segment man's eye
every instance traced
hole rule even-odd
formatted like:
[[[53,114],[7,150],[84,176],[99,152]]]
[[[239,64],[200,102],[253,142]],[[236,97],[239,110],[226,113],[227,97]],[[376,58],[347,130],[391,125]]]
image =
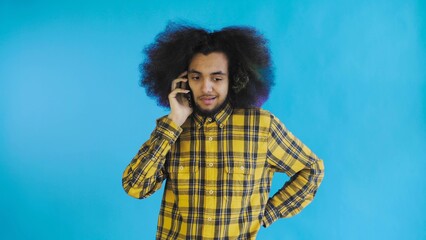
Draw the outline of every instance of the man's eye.
[[[214,81],[221,81],[223,79],[221,78],[214,78]]]
[[[199,78],[199,76],[194,76],[190,78],[193,80],[198,80]]]

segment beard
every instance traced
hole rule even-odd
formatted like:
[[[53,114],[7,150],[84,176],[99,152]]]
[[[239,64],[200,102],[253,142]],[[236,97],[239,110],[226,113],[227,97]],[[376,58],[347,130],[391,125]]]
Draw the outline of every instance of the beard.
[[[226,106],[229,101],[228,96],[223,103],[222,103],[218,106],[211,110],[206,110],[202,109],[197,105],[193,99],[192,106],[194,106],[194,111],[201,116],[206,117],[211,117],[213,116],[220,111]]]

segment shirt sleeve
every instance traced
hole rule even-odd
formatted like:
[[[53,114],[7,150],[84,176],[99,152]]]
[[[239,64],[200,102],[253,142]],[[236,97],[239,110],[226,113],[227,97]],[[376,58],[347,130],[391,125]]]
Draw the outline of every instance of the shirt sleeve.
[[[151,135],[150,139],[142,145],[136,156],[132,160],[125,170],[122,177],[122,185],[125,191],[131,196],[139,199],[148,197],[161,187],[163,181],[166,177],[166,173],[164,166],[167,154],[179,136],[182,131],[183,130],[172,121],[166,117],[164,117],[157,120],[157,125]]]
[[[273,195],[268,201],[265,208],[263,222],[264,227],[267,227],[280,218],[290,217],[297,214],[312,201],[324,176],[324,168],[323,161],[320,159],[306,146],[289,131],[286,128],[276,117],[272,115],[270,130],[268,138],[268,149],[267,158],[268,162],[275,171],[283,172],[287,174],[290,178],[278,192]]]

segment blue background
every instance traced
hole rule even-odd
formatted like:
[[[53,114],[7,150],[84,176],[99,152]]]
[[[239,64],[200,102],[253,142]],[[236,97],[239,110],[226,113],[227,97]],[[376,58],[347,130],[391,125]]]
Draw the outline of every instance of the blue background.
[[[426,144],[426,1],[401,0],[319,1],[159,1],[53,1],[49,2],[2,0],[0,4],[0,239],[154,239],[162,190],[145,200],[137,200],[127,196],[121,187],[121,174],[154,127],[155,119],[168,113],[145,95],[145,90],[138,86],[138,65],[144,57],[141,51],[169,21],[182,19],[210,29],[218,29],[230,25],[250,25],[259,29],[270,41],[277,83],[264,107],[280,118],[289,129],[325,161],[326,176],[315,200],[300,214],[292,218],[279,220],[269,228],[260,230],[258,239],[426,239],[426,196],[424,179]],[[288,177],[278,174],[274,179],[272,192],[276,191]]]

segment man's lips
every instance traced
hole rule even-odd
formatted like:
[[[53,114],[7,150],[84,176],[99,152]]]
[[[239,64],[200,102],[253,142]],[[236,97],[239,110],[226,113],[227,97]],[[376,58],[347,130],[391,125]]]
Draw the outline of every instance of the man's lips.
[[[203,96],[199,98],[202,103],[206,105],[209,105],[213,103],[216,98],[216,96]]]

